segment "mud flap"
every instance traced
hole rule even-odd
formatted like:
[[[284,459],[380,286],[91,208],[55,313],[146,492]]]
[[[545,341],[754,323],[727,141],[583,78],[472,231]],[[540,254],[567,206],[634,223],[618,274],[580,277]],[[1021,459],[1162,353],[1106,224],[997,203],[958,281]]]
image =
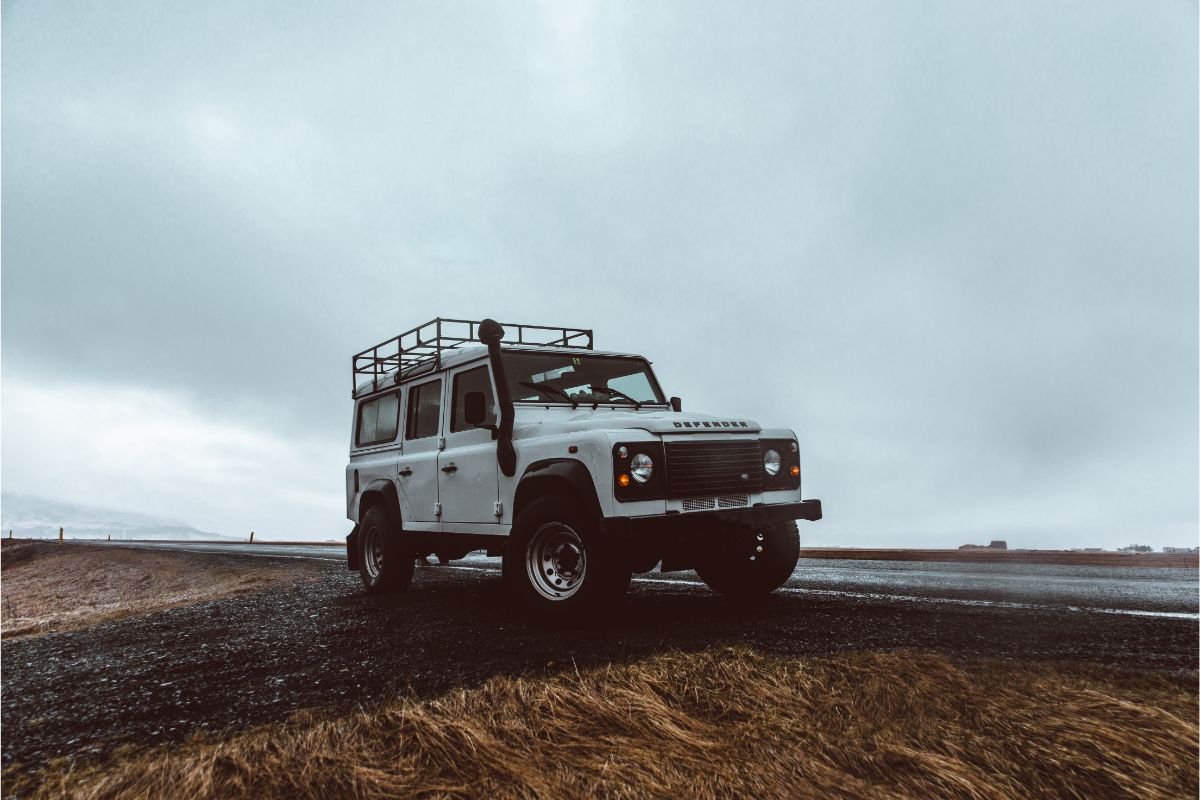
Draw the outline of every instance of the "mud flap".
[[[357,544],[358,538],[359,526],[357,523],[350,534],[346,537],[347,555],[347,569],[353,571],[359,569],[359,549]]]

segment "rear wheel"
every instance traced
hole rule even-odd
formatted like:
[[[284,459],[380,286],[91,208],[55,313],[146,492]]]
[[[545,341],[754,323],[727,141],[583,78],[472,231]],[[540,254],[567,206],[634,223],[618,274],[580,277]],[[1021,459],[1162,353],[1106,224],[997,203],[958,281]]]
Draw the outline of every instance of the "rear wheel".
[[[579,617],[616,606],[627,592],[632,573],[611,545],[599,523],[583,515],[565,498],[550,496],[533,501],[518,515],[504,552],[503,577],[510,596],[522,607],[544,617],[563,619]]]
[[[744,527],[729,531],[705,555],[695,570],[711,589],[727,596],[743,598],[764,595],[782,586],[794,572],[799,556],[799,532],[795,521],[787,521],[764,527]]]
[[[368,509],[360,521],[359,542],[359,568],[360,576],[367,591],[373,593],[391,593],[404,591],[411,583],[414,570],[414,553],[405,548],[400,533],[392,523],[383,507],[376,505]]]

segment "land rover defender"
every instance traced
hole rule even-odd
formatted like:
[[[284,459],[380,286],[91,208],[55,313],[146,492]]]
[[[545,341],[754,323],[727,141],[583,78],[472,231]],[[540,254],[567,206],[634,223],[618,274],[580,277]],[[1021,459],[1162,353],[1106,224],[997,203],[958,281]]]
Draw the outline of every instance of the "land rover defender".
[[[503,583],[513,599],[532,610],[554,616],[601,608],[624,597],[633,573],[694,569],[711,589],[733,596],[764,594],[781,586],[793,572],[800,554],[797,521],[821,519],[820,500],[802,500],[799,443],[791,429],[766,429],[748,418],[685,413],[678,397],[666,397],[645,357],[594,350],[592,330],[438,318],[353,355],[354,422],[346,478],[347,514],[355,526],[347,538],[348,564],[370,592],[401,592],[411,583],[416,555],[433,552],[450,561],[477,549],[502,558]]]

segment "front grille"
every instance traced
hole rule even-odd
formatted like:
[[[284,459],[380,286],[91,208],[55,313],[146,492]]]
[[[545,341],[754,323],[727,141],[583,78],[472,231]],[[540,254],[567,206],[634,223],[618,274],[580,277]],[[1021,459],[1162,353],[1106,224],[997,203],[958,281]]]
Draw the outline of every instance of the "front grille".
[[[753,440],[717,442],[667,442],[665,452],[666,497],[674,499],[717,496],[761,492],[763,483],[762,460],[759,443]]]

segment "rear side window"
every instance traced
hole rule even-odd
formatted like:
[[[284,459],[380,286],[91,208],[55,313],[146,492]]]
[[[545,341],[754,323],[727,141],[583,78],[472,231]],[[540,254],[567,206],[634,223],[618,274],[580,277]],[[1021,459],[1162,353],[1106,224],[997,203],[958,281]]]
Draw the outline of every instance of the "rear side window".
[[[356,441],[357,446],[366,446],[390,442],[395,439],[398,428],[400,397],[399,391],[360,403]]]
[[[465,395],[470,392],[482,392],[485,397],[485,405],[487,412],[483,425],[495,424],[495,413],[493,395],[487,366],[482,366],[459,374],[454,377],[454,397],[451,424],[451,431],[474,430],[474,426],[469,425],[465,420]]]
[[[435,436],[438,432],[441,392],[441,381],[437,380],[416,386],[410,389],[406,432],[406,439],[417,439]]]

